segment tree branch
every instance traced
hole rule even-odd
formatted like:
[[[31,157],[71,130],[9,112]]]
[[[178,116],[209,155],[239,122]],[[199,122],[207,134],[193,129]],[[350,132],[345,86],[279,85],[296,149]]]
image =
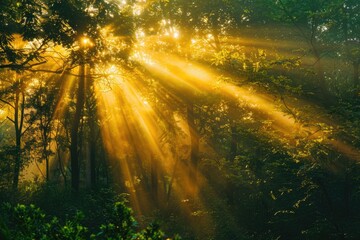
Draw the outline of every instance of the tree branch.
[[[32,124],[29,124],[29,126],[27,126],[25,130],[22,132],[21,131],[21,136],[22,136],[31,128]]]
[[[15,121],[9,117],[7,116],[6,118],[10,121],[15,124]]]
[[[15,109],[15,106],[13,105],[9,102],[0,98],[0,101],[6,104],[12,108]]]
[[[18,64],[14,63],[12,63],[0,65],[0,69],[8,68],[20,70],[27,70],[35,66],[37,66],[43,64],[47,62],[46,60],[39,62],[25,66],[26,64],[26,62]]]
[[[20,115],[21,113],[20,118],[20,123],[19,130],[20,134],[21,134],[23,126],[24,120],[25,103],[25,97],[24,92],[21,92],[22,98],[21,108]]]

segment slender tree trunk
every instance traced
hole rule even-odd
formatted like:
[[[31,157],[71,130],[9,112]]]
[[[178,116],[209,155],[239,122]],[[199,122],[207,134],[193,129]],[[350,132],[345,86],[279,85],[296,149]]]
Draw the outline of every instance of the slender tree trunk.
[[[88,160],[89,168],[90,186],[92,189],[96,189],[96,179],[96,153],[97,149],[96,144],[97,137],[96,136],[96,109],[95,98],[93,88],[93,78],[88,76],[87,80],[86,89],[87,93],[87,97],[86,102],[87,100],[88,115],[89,123],[88,121],[89,127],[88,145],[89,147],[89,162]],[[90,75],[89,69],[88,68],[86,75]]]
[[[50,178],[49,169],[49,159],[47,150],[48,146],[47,140],[48,140],[47,136],[47,132],[45,128],[43,130],[43,158],[45,159],[46,167],[46,182],[49,182]]]
[[[190,137],[190,143],[191,149],[190,156],[189,181],[190,179],[192,186],[193,184],[194,193],[196,192],[198,183],[197,181],[197,177],[199,158],[199,137],[196,130],[196,125],[194,113],[194,104],[190,102],[187,106],[187,121],[189,129]]]
[[[13,185],[13,189],[17,189],[18,187],[19,178],[21,165],[21,143],[22,131],[23,117],[24,109],[23,111],[24,105],[24,95],[22,95],[22,105],[23,106],[19,106],[20,97],[20,90],[17,90],[15,94],[14,111],[14,118],[15,138],[15,162],[14,166]],[[19,107],[22,109],[20,111]]]
[[[323,65],[322,60],[320,55],[315,47],[313,47],[314,54],[315,60],[315,68],[317,80],[317,84],[320,90],[320,94],[324,96],[327,96],[328,89],[327,84],[325,78],[324,68]]]
[[[67,186],[67,179],[64,167],[62,161],[62,159],[61,154],[62,154],[59,148],[57,148],[57,154],[59,166],[59,169],[64,181],[64,185]]]
[[[172,189],[175,177],[176,172],[178,165],[179,159],[177,155],[175,159],[175,162],[174,167],[172,173],[168,186],[166,194],[166,201],[167,205],[169,204],[170,200],[171,192],[172,194]]]
[[[231,133],[230,146],[229,157],[229,161],[234,161],[236,156],[237,156],[237,135],[238,135],[236,126],[234,122],[232,122],[231,125]],[[235,201],[234,202],[235,197],[234,193],[236,188],[235,184],[230,180],[232,179],[227,178],[226,181],[225,189],[229,204],[233,204]]]
[[[153,156],[151,156],[151,186],[152,196],[155,204],[158,205],[159,203],[159,186],[158,181],[159,177],[157,159]]]
[[[45,158],[46,166],[46,182],[49,182],[50,178],[49,167],[49,158],[47,154],[46,154]],[[45,150],[46,152],[46,149]]]
[[[237,129],[235,124],[233,123],[232,122],[231,129],[231,136],[230,145],[229,160],[232,161],[234,160],[237,154]]]
[[[94,125],[93,123],[90,127],[90,145],[89,143],[90,149],[90,180],[91,188],[94,189],[96,188],[96,141]]]
[[[219,37],[219,32],[217,28],[214,28],[212,32],[213,34],[215,45],[216,51],[221,51],[221,45]]]
[[[80,178],[80,165],[78,148],[79,136],[79,130],[85,99],[85,64],[81,62],[80,69],[80,74],[77,93],[77,99],[75,113],[72,126],[71,133],[71,144],[70,148],[71,166],[71,184],[72,190],[76,192],[79,190]]]
[[[344,211],[343,211],[345,219],[347,219],[350,217],[351,211],[350,212],[351,207],[350,202],[352,189],[352,185],[350,179],[351,173],[350,171],[345,173],[344,186],[343,199]]]
[[[359,72],[360,61],[358,60],[359,61],[354,61],[353,64],[353,80],[354,88],[357,89],[358,89],[360,85],[360,81]]]
[[[18,188],[19,177],[20,173],[21,161],[21,146],[20,148],[21,142],[20,138],[17,132],[16,134],[16,138],[15,155],[14,173],[13,180],[13,188],[16,189]]]
[[[64,186],[67,186],[67,179],[66,172],[66,168],[64,165],[62,158],[63,154],[62,149],[63,148],[60,143],[59,140],[58,136],[61,135],[60,124],[57,124],[56,127],[56,131],[54,139],[55,139],[56,149],[57,158],[59,166],[59,170],[63,178],[64,182]]]

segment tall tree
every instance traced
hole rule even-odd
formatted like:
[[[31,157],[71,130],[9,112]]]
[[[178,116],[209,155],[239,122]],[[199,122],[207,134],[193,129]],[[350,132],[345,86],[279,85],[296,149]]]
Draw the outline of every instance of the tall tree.
[[[86,67],[92,65],[97,61],[101,61],[112,56],[118,59],[123,59],[127,57],[130,45],[132,29],[131,26],[131,19],[128,14],[126,6],[121,6],[114,2],[102,1],[96,1],[92,3],[81,1],[64,1],[52,0],[50,5],[49,10],[52,15],[52,24],[46,26],[50,29],[49,36],[56,42],[68,47],[73,48],[72,53],[72,65],[79,65],[79,79],[77,87],[75,111],[72,124],[71,133],[71,144],[70,148],[71,162],[72,189],[78,191],[80,182],[79,137],[79,128],[84,111],[83,110],[86,97]],[[124,35],[125,47],[119,48],[112,52],[106,49],[106,47],[103,43],[107,40],[102,37],[103,31],[106,26],[111,27],[114,35]],[[59,27],[60,31],[53,31],[54,26]]]
[[[7,76],[2,76],[8,79],[2,79],[2,81],[7,82],[6,88],[1,89],[0,96],[0,101],[9,109],[7,119],[9,121],[12,123],[15,135],[14,145],[13,184],[13,188],[17,189],[19,181],[20,172],[24,164],[23,151],[24,143],[22,139],[26,131],[28,131],[32,124],[27,117],[29,113],[26,113],[28,95],[26,91],[26,87],[31,80],[31,75],[11,74],[11,71],[7,71]]]

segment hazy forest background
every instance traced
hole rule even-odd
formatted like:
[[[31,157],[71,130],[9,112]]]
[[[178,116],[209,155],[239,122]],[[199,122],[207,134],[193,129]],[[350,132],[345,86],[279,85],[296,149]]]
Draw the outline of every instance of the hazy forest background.
[[[360,239],[360,2],[355,0],[81,0],[0,0],[0,239],[235,239]]]

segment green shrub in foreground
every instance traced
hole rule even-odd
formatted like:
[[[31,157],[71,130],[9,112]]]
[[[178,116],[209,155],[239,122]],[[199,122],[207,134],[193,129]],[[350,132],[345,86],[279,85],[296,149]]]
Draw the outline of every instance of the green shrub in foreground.
[[[136,232],[137,223],[132,215],[132,210],[123,202],[116,202],[114,205],[114,210],[106,223],[100,223],[98,232],[94,233],[89,233],[88,228],[82,224],[82,220],[86,217],[79,211],[74,217],[61,221],[57,218],[48,216],[39,208],[34,205],[26,205],[20,204],[13,206],[6,204],[3,207],[3,216],[0,220],[0,239],[9,240],[31,240],[29,239],[44,240],[50,239],[59,240],[104,239],[113,240],[123,239],[144,240],[157,240],[164,239],[164,234],[160,229],[158,224],[150,224],[146,229]]]

